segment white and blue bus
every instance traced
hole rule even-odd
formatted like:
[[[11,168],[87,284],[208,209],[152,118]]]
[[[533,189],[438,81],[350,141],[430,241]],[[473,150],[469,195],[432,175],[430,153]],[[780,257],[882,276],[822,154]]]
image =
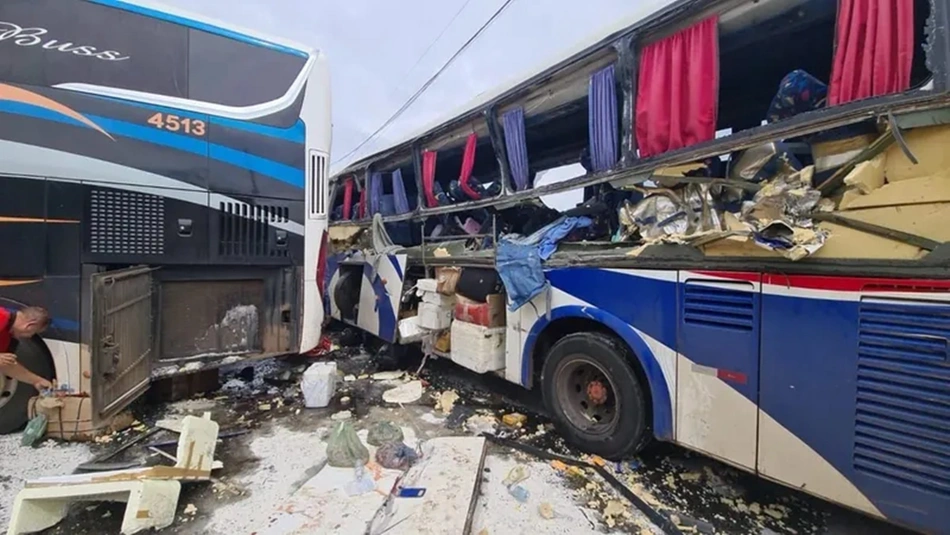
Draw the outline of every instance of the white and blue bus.
[[[425,351],[540,391],[562,434],[580,449],[610,458],[633,454],[651,439],[676,443],[772,480],[882,519],[931,533],[949,533],[950,513],[950,265],[947,254],[950,178],[950,47],[947,2],[904,0],[683,0],[652,3],[559,61],[480,98],[465,109],[343,169],[330,179],[330,235],[337,239],[325,280],[329,315],[392,343],[420,338]],[[455,289],[455,310],[449,297],[418,302],[417,281]],[[387,233],[397,248],[380,239],[359,241],[353,227]],[[503,321],[488,296],[504,294],[509,304]]]
[[[50,310],[53,325],[42,337],[21,342],[16,351],[21,363],[58,383],[66,392],[63,409],[51,433],[65,432],[64,438],[93,434],[147,388],[154,370],[194,369],[259,355],[306,352],[318,345],[324,311],[317,283],[321,240],[326,231],[325,182],[331,135],[329,81],[325,57],[312,48],[138,0],[11,0],[0,3],[0,247],[0,306],[13,309],[36,304]],[[0,376],[0,431],[9,432],[25,423],[33,388]]]

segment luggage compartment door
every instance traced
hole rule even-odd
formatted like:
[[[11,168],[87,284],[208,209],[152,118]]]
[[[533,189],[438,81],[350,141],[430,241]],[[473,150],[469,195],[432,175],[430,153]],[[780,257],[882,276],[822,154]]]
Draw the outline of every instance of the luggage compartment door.
[[[157,268],[141,266],[126,269],[94,274],[91,281],[92,296],[92,404],[96,417],[107,418],[122,410],[143,393],[149,386],[152,362],[155,353],[153,305],[154,293],[153,273]]]
[[[729,280],[724,278],[699,276],[680,272],[679,321],[677,368],[676,441],[716,457],[755,470],[757,452],[758,388],[761,281],[759,274],[753,273],[736,274],[748,280]]]

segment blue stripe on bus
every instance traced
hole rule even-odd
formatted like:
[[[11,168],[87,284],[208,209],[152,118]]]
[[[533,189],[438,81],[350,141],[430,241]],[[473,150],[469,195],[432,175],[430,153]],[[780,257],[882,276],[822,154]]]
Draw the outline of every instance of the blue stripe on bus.
[[[232,30],[206,23],[186,18],[181,16],[134,4],[121,0],[87,0],[89,2],[130,12],[188,27],[253,45],[304,58],[308,58],[309,54],[304,51],[251,36]]]
[[[210,158],[268,176],[300,188],[304,188],[304,170],[290,166],[220,145],[207,143],[203,139],[165,132],[157,129],[99,116],[87,115],[85,116],[110,134],[138,140],[179,150]],[[0,101],[0,111],[88,128],[86,125],[61,114],[35,106],[9,101]]]
[[[180,117],[201,120],[208,120],[214,125],[241,130],[260,135],[277,138],[287,141],[301,144],[305,143],[305,134],[306,130],[305,123],[300,119],[292,126],[288,128],[283,128],[245,121],[227,118],[163,106],[117,98],[94,95],[89,95],[102,100],[109,101],[164,113],[177,115]]]

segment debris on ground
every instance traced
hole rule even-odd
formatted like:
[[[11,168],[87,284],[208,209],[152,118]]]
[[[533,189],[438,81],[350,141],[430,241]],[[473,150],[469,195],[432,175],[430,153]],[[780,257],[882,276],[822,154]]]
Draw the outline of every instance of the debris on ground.
[[[555,514],[554,510],[551,504],[547,502],[543,502],[539,504],[538,509],[539,515],[543,518],[549,520],[554,518]]]
[[[197,507],[193,504],[189,503],[190,504],[187,504],[183,511],[184,515],[192,516],[196,515],[198,511]]]
[[[338,421],[347,420],[352,418],[352,412],[349,410],[345,410],[334,413],[331,417],[331,420]]]
[[[416,402],[422,397],[424,390],[421,380],[414,380],[384,392],[383,395],[383,400],[388,403],[395,404],[408,404]]]
[[[481,414],[476,414],[467,419],[465,423],[465,429],[469,432],[476,435],[480,435],[484,433],[494,434],[497,428],[498,422],[497,418],[493,415],[479,413]]]
[[[385,371],[383,372],[378,372],[371,375],[371,379],[378,381],[395,381],[403,378],[407,374],[403,371]]]
[[[527,419],[525,415],[518,413],[511,413],[509,414],[505,414],[502,418],[503,423],[507,426],[512,427],[522,427],[526,423]]]
[[[455,404],[459,399],[458,393],[453,390],[449,390],[442,392],[437,396],[436,401],[435,409],[440,412],[447,415],[451,413]]]
[[[307,368],[303,375],[301,382],[301,388],[304,399],[304,403],[307,408],[322,408],[328,406],[335,391],[337,379],[337,366],[335,362],[319,362],[313,364]]]
[[[511,469],[506,477],[503,481],[503,484],[508,487],[511,487],[520,483],[528,478],[529,474],[528,470],[524,465],[518,464]]]

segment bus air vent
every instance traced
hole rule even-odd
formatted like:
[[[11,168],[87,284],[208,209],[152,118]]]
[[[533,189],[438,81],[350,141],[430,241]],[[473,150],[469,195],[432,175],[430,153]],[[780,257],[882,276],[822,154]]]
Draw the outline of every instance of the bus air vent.
[[[683,322],[687,324],[723,329],[729,329],[743,331],[752,331],[755,327],[755,296],[754,287],[748,282],[704,282],[689,280],[684,286]]]
[[[945,498],[950,497],[950,399],[950,366],[948,362],[948,338],[950,334],[950,303],[920,300],[865,298],[859,304],[859,320],[853,465],[855,472]]]
[[[101,188],[95,188],[90,191],[89,215],[89,252],[93,254],[124,255],[159,255],[164,253],[165,204],[163,197],[142,193]]]
[[[288,257],[285,239],[283,243],[275,237],[280,227],[289,222],[289,210],[288,206],[264,205],[254,205],[238,202],[219,202],[219,232],[218,255],[226,257]]]

